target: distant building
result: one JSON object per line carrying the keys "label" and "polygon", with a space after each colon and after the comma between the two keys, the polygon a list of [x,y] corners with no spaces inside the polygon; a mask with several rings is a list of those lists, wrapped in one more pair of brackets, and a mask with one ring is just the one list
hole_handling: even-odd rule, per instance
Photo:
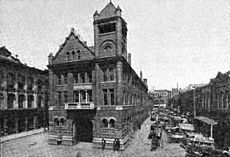
{"label": "distant building", "polygon": [[0,136],[3,136],[22,132],[39,128],[48,125],[47,121],[48,121],[48,74],[48,70],[45,71],[34,68],[21,63],[17,57],[13,57],[11,53],[5,47],[1,47],[0,50]]}
{"label": "distant building", "polygon": [[156,107],[160,106],[158,107],[166,107],[166,106],[171,98],[171,91],[164,89],[162,90],[153,90],[151,93],[153,94],[154,100],[154,106]]}
{"label": "distant building", "polygon": [[72,145],[82,141],[94,142],[92,147],[101,148],[103,139],[106,140],[105,148],[112,149],[115,139],[119,139],[121,145],[120,149],[125,149],[130,139],[133,132],[148,115],[148,109],[149,99],[147,84],[147,79],[142,79],[142,71],[139,77],[131,66],[131,55],[127,53],[127,29],[125,20],[121,16],[121,11],[120,7],[115,7],[111,1],[99,14],[96,10],[94,17],[94,46],[89,47],[85,42],[80,40],[73,30],[71,32],[55,55],[49,54],[49,60],[50,98],[49,119],[50,123],[49,140],[49,144],[55,144]]}

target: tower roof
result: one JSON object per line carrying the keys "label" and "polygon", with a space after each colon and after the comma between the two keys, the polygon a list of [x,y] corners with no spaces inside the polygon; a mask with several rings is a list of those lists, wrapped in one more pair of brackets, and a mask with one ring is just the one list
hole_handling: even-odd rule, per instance
{"label": "tower roof", "polygon": [[111,1],[101,10],[100,14],[100,18],[106,18],[116,16],[116,8],[112,2]]}

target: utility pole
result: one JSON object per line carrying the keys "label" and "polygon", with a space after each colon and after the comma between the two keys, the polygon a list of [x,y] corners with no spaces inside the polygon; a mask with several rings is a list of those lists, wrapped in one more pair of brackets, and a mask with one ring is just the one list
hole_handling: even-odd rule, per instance
{"label": "utility pole", "polygon": [[193,110],[194,119],[196,116],[196,102],[195,89],[195,85],[193,88],[193,106],[194,112]]}

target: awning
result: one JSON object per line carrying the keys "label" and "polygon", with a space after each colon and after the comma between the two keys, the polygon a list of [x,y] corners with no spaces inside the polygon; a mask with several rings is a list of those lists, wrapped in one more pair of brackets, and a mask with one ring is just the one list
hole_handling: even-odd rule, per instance
{"label": "awning", "polygon": [[195,130],[193,125],[191,124],[179,123],[179,127],[183,130],[194,131]]}
{"label": "awning", "polygon": [[216,125],[218,123],[212,119],[208,118],[209,117],[198,116],[196,117],[195,118],[205,123],[212,125]]}

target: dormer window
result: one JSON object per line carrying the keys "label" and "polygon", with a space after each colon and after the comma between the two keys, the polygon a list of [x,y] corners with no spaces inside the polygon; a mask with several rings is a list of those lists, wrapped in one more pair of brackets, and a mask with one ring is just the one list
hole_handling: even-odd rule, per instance
{"label": "dormer window", "polygon": [[98,26],[99,31],[99,35],[100,34],[106,33],[113,32],[116,30],[116,23],[109,23],[111,24],[107,24]]}
{"label": "dormer window", "polygon": [[66,60],[69,61],[70,61],[70,53],[68,52],[66,52]]}

